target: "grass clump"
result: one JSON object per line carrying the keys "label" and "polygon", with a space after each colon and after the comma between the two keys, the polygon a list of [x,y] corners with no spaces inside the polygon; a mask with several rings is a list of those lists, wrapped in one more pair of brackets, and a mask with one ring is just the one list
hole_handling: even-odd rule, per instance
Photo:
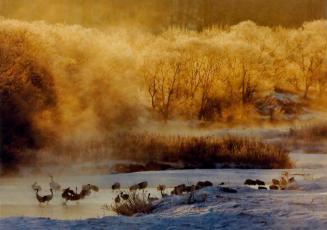
{"label": "grass clump", "polygon": [[111,205],[106,205],[104,206],[106,210],[111,211],[112,211],[118,215],[131,216],[135,215],[136,214],[147,214],[151,213],[153,208],[151,202],[149,202],[143,191],[142,195],[135,192],[131,192],[133,193],[128,193],[129,196],[128,199],[124,200],[123,199],[119,202],[115,203]]}
{"label": "grass clump", "polygon": [[292,168],[292,163],[288,155],[288,151],[281,147],[253,138],[229,137],[222,138],[216,137],[205,137],[173,136],[166,136],[144,133],[122,136],[116,143],[116,149],[113,153],[114,157],[122,159],[134,160],[140,162],[147,162],[152,161],[159,162],[178,163],[182,164],[187,168],[215,168],[217,163],[242,168],[244,167],[249,168]]}

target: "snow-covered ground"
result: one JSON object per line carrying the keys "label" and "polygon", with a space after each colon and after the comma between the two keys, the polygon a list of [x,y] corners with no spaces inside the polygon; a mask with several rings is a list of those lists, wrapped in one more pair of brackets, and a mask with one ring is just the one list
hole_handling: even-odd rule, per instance
{"label": "snow-covered ground", "polygon": [[[283,229],[327,229],[327,155],[319,154],[307,154],[295,153],[290,155],[295,161],[298,167],[288,171],[292,173],[299,173],[310,174],[306,177],[296,176],[299,190],[271,191],[265,191],[249,188],[243,185],[244,180],[248,178],[263,180],[269,182],[273,178],[278,178],[282,170],[221,169],[203,170],[182,170],[151,172],[141,172],[128,174],[55,176],[55,180],[61,183],[63,187],[69,186],[73,187],[88,183],[93,183],[100,186],[100,191],[77,203],[69,203],[68,206],[63,206],[60,194],[56,194],[53,200],[46,206],[39,206],[34,193],[31,188],[31,184],[36,180],[43,188],[41,194],[49,193],[48,189],[49,177],[34,178],[30,177],[5,179],[0,179],[0,229],[63,229],[68,228],[83,229],[87,228],[100,229],[211,229],[224,227],[230,229],[260,229],[264,228]],[[216,185],[224,181],[226,186],[237,188],[238,194],[221,193],[216,186],[201,190],[198,195],[202,193],[209,194],[206,202],[189,205],[184,203],[185,197],[170,197],[160,201],[153,214],[134,217],[119,217],[100,209],[104,203],[111,203],[115,195],[110,188],[113,182],[119,181],[126,187],[144,180],[149,182],[149,192],[154,196],[160,196],[154,188],[159,184],[165,184],[169,187],[182,183],[189,184],[195,183],[200,180],[210,180]]]}

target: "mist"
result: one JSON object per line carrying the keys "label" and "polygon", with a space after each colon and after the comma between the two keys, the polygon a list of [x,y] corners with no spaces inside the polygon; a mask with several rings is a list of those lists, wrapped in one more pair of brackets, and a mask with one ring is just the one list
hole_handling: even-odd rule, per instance
{"label": "mist", "polygon": [[[165,124],[172,120],[175,128],[184,123],[219,122],[225,125],[232,125],[236,123],[260,124],[262,115],[256,105],[277,88],[304,98],[310,98],[316,103],[322,102],[326,91],[326,20],[320,20],[302,23],[299,27],[293,28],[277,26],[271,27],[259,25],[251,21],[245,21],[232,26],[219,26],[219,20],[206,24],[192,23],[184,26],[182,19],[178,20],[177,27],[169,27],[175,24],[170,22],[165,25],[153,27],[136,20],[147,27],[138,27],[126,20],[120,25],[101,19],[102,25],[98,25],[86,14],[85,21],[78,19],[66,23],[62,16],[63,11],[57,10],[50,14],[50,10],[63,5],[55,4],[48,8],[46,1],[39,5],[31,4],[25,9],[42,11],[37,19],[25,10],[19,11],[24,4],[15,7],[2,1],[3,14],[17,19],[0,18],[0,43],[1,79],[0,83],[1,113],[1,162],[3,170],[16,171],[18,165],[28,164],[33,165],[45,161],[56,161],[69,163],[73,159],[91,159],[96,156],[92,154],[97,151],[97,156],[110,157],[112,144],[122,133],[134,130],[172,130]],[[269,110],[271,119],[284,119],[287,108],[279,108],[277,112]],[[72,7],[72,20],[75,14],[83,15],[88,5],[87,1],[79,8]],[[318,18],[322,15],[312,11],[311,18]],[[146,17],[145,21],[159,25]],[[294,117],[298,116],[297,112],[298,108],[294,108]],[[298,23],[291,23],[286,26],[294,26]],[[41,18],[46,21],[33,21]],[[216,27],[205,28],[211,25]]]}
{"label": "mist", "polygon": [[94,140],[98,141],[111,136],[118,128],[121,132],[125,126],[129,128],[136,123],[140,112],[140,108],[134,74],[135,58],[134,51],[127,41],[123,41],[119,33],[106,34],[98,31],[77,26],[49,25],[43,22],[27,23],[19,21],[2,19],[0,23],[1,57],[1,116],[2,152],[1,159],[4,167],[11,167],[20,162],[35,161],[35,154],[25,154],[26,149],[38,149],[68,143],[82,143]]}

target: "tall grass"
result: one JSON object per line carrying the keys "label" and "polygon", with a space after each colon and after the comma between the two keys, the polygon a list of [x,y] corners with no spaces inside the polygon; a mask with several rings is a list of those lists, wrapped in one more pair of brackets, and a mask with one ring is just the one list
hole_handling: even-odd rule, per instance
{"label": "tall grass", "polygon": [[252,138],[228,137],[224,138],[212,137],[169,136],[146,134],[142,134],[122,135],[116,143],[115,150],[113,153],[114,158],[127,159],[142,162],[157,161],[183,164],[185,167],[212,168],[218,163],[236,167],[263,168],[288,168],[292,167],[292,163],[288,155],[288,151],[278,146],[266,143],[260,140]]}
{"label": "tall grass", "polygon": [[129,193],[129,197],[127,200],[123,200],[118,203],[115,203],[111,205],[110,206],[106,205],[103,207],[107,210],[112,211],[118,215],[131,216],[141,213],[143,214],[147,214],[151,213],[152,209],[152,204],[148,200],[145,195],[145,193],[140,194],[133,192],[134,193]]}
{"label": "tall grass", "polygon": [[293,129],[291,129],[289,133],[289,137],[305,140],[316,140],[327,139],[327,123],[317,123],[319,124],[315,124],[304,126],[303,126]]}
{"label": "tall grass", "polygon": [[284,144],[286,140],[287,146],[291,149],[293,149],[302,151],[306,153],[327,153],[327,146],[326,142],[327,138],[327,123],[315,123],[313,124],[305,125],[290,129],[289,134],[288,132],[287,138],[284,142]]}

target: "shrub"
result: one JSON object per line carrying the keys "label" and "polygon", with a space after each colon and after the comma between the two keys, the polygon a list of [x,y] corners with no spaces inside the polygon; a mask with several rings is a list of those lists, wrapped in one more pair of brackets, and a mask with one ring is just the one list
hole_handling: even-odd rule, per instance
{"label": "shrub", "polygon": [[135,160],[140,162],[159,161],[174,163],[181,163],[190,168],[214,168],[217,163],[233,165],[237,167],[266,168],[288,168],[293,167],[287,151],[281,147],[263,142],[263,141],[252,138],[230,137],[221,138],[215,137],[200,137],[178,136],[166,136],[143,133],[145,134],[122,135],[116,143],[113,153],[113,157],[121,159]]}
{"label": "shrub", "polygon": [[152,209],[152,205],[148,200],[143,191],[142,195],[141,195],[135,192],[131,193],[129,193],[129,198],[126,200],[122,200],[118,203],[115,203],[109,206],[105,204],[105,209],[112,211],[118,215],[131,216],[140,213],[147,214],[151,213]]}

